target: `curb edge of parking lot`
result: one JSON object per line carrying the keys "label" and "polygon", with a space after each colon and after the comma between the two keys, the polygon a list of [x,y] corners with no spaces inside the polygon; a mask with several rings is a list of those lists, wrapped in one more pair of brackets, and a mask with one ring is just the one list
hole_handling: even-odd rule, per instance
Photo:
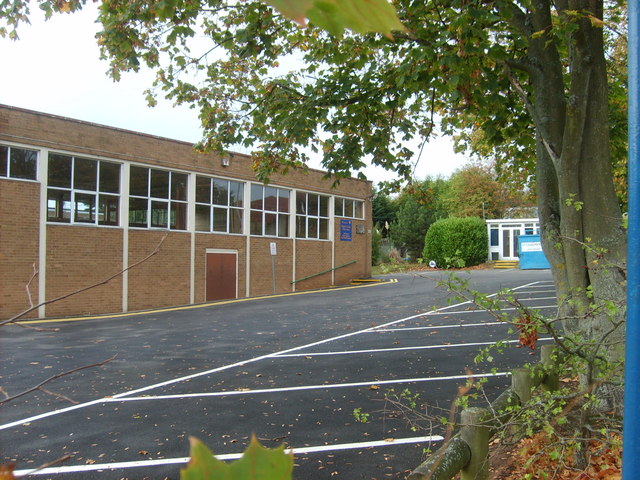
{"label": "curb edge of parking lot", "polygon": [[327,288],[284,293],[217,301],[186,305],[138,311],[98,315],[92,315],[73,317],[65,317],[46,319],[38,319],[12,322],[19,325],[32,325],[52,323],[62,323],[83,321],[97,319],[106,319],[130,317],[177,311],[191,310],[213,306],[263,300],[268,299],[317,293],[330,292],[340,290],[356,289],[374,287],[396,283],[398,279],[392,278],[378,282],[356,285],[334,286]]}

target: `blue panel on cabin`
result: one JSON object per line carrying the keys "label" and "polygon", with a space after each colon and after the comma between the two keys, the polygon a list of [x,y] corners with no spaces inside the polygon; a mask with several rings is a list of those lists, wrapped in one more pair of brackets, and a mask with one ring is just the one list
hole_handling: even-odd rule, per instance
{"label": "blue panel on cabin", "polygon": [[545,256],[541,246],[540,235],[522,235],[518,237],[518,245],[520,269],[546,269],[550,268],[549,263]]}

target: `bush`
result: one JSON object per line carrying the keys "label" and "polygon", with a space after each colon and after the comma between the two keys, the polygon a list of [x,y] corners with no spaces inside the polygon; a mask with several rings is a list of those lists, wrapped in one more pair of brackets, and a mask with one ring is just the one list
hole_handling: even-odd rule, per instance
{"label": "bush", "polygon": [[423,257],[426,262],[434,260],[439,268],[457,268],[476,265],[486,261],[488,254],[488,237],[485,223],[481,218],[449,218],[436,221],[429,229],[425,237],[425,246],[423,252]]}
{"label": "bush", "polygon": [[381,256],[381,243],[382,237],[379,225],[376,225],[372,231],[372,265],[376,265],[380,262]]}

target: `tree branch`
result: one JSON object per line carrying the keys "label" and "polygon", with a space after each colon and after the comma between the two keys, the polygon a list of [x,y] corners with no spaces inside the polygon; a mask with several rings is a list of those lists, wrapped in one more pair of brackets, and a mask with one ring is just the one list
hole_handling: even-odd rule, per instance
{"label": "tree branch", "polygon": [[15,322],[20,318],[29,313],[41,307],[76,295],[105,284],[132,269],[145,262],[154,256],[159,252],[162,245],[167,237],[166,233],[152,252],[142,259],[97,283],[81,288],[77,290],[40,303],[36,305],[32,305],[26,310],[6,320],[0,321],[0,326]]}
{"label": "tree branch", "polygon": [[[62,395],[52,393],[42,388],[45,385],[56,379],[61,378],[85,369],[102,366],[110,362],[116,358],[118,354],[116,354],[111,357],[103,361],[75,368],[52,376],[32,387],[18,394],[12,396],[8,396],[0,401],[0,405],[7,403],[27,394],[35,391],[40,390],[46,393],[51,394],[57,397],[65,398],[73,403],[77,403]],[[6,396],[6,392],[3,391]]]}

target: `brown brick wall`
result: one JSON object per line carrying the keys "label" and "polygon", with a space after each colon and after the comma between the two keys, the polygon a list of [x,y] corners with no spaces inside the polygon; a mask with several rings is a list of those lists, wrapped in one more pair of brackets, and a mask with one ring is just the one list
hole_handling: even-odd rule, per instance
{"label": "brown brick wall", "polygon": [[[33,264],[38,264],[40,183],[0,179],[0,272],[0,319],[6,319],[29,308],[29,303],[25,288],[33,274]],[[38,301],[38,277],[32,280],[30,291],[35,305]],[[38,316],[36,312],[26,317]]]}
{"label": "brown brick wall", "polygon": [[277,246],[277,254],[275,258],[276,286],[276,293],[291,292],[293,288],[291,284],[292,279],[293,259],[293,239],[287,239],[265,238],[253,237],[250,240],[251,249],[250,290],[250,296],[273,294],[272,265],[270,251],[270,242],[276,242]]}
{"label": "brown brick wall", "polygon": [[332,276],[330,272],[307,279],[301,280],[303,278],[309,276],[314,275],[332,268],[332,246],[331,242],[325,241],[303,240],[296,240],[296,279],[301,281],[296,282],[296,290],[302,290],[327,287],[332,284]]}
{"label": "brown brick wall", "polygon": [[[51,299],[99,282],[122,270],[122,230],[115,228],[104,228],[84,226],[47,225],[47,240],[46,299]],[[47,317],[77,315],[85,315],[117,312],[121,311],[122,299],[122,278],[118,276],[106,284],[47,306],[46,313]]]}
{"label": "brown brick wall", "polygon": [[238,298],[246,297],[246,237],[242,236],[234,236],[214,234],[196,234],[195,243],[195,302],[200,303],[205,301],[206,275],[206,249],[236,250],[238,254]]}
{"label": "brown brick wall", "polygon": [[[71,119],[0,105],[0,141],[83,155],[97,155],[104,158],[220,176],[245,181],[256,181],[249,155],[234,154],[229,167],[222,167],[220,158],[213,154],[195,153],[190,144]],[[39,183],[0,180],[0,259],[3,263],[0,278],[0,316],[7,316],[26,306],[26,296],[21,292],[32,271],[32,264],[38,259]],[[123,230],[116,228],[49,225],[47,248],[47,299],[103,278],[121,268]],[[203,302],[205,283],[205,252],[206,248],[238,250],[238,296],[272,294],[270,242],[275,241],[279,247],[276,259],[277,292],[293,291],[293,239],[250,238],[250,291],[246,292],[246,237],[235,236],[195,234],[195,302]],[[187,232],[170,232],[159,254],[128,273],[128,310],[185,304],[190,302],[191,234]],[[336,271],[336,284],[343,284],[354,278],[370,275],[371,225],[371,183],[354,179],[344,179],[334,188],[331,180],[323,179],[324,172],[311,169],[307,171],[293,171],[284,176],[276,175],[271,179],[271,185],[366,200],[366,221],[353,220],[353,241],[344,243],[339,240],[339,220],[336,219],[335,266],[357,259],[357,264]],[[47,316],[121,311],[122,281],[117,278],[108,285],[47,308]],[[298,241],[296,279],[331,268],[331,242]],[[164,235],[163,231],[129,230],[129,264],[151,253]],[[298,283],[296,289],[324,287],[331,283],[331,273]],[[365,234],[355,234],[355,225],[365,223]],[[32,289],[35,299],[37,295],[37,283]]]}
{"label": "brown brick wall", "polygon": [[130,230],[129,235],[129,266],[144,258],[157,248],[163,237],[166,237],[157,254],[129,271],[128,298],[128,307],[130,311],[169,306],[188,304],[190,299],[189,291],[190,285],[190,233],[147,231]]}
{"label": "brown brick wall", "polygon": [[[356,263],[335,271],[335,284],[342,285],[349,283],[353,278],[368,278],[371,274],[371,220],[363,220],[351,219],[352,227],[352,241],[346,241],[340,240],[340,218],[335,218],[335,230],[336,234],[335,243],[335,259],[336,267],[355,260]],[[364,225],[365,233],[361,234],[356,233],[357,225]],[[366,213],[366,218],[371,219],[370,202],[365,202],[368,206]]]}

